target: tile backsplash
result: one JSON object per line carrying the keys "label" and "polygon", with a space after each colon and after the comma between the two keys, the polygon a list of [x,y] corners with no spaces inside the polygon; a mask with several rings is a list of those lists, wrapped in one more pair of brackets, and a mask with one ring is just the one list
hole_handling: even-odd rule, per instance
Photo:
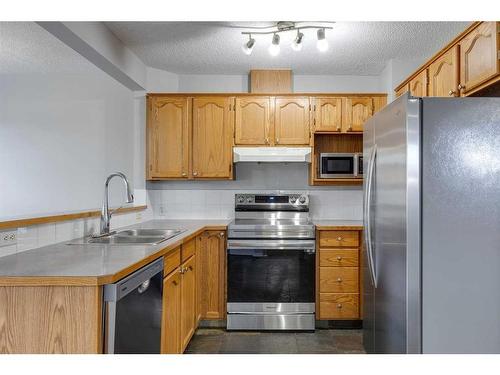
{"label": "tile backsplash", "polygon": [[[255,190],[245,189],[237,190],[215,189],[199,190],[148,190],[149,199],[156,219],[179,219],[232,218],[234,214],[234,194],[239,193],[267,193],[276,192],[277,190]],[[308,193],[310,197],[310,209],[311,217],[315,219],[329,219],[362,220],[362,189],[336,190],[303,190],[293,190]],[[291,190],[278,190],[282,192],[286,192]]]}
{"label": "tile backsplash", "polygon": [[[3,247],[0,247],[0,257],[41,247],[78,238],[99,232],[100,217],[94,217],[92,218],[72,220],[17,228],[17,244]],[[149,204],[147,209],[142,211],[119,214],[114,215],[111,220],[111,229],[115,229],[153,219],[153,213]]]}

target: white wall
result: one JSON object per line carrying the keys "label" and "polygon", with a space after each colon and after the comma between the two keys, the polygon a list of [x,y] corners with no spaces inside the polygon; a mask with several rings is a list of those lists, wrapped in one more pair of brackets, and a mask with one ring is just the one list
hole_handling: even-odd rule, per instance
{"label": "white wall", "polygon": [[[293,92],[381,92],[380,81],[379,76],[338,76],[316,75],[293,75]],[[178,92],[249,92],[249,82],[248,75],[179,75]],[[148,85],[148,91],[153,92],[169,91],[168,89],[171,85],[164,85],[160,84],[156,85],[154,91],[150,90]]]}
{"label": "white wall", "polygon": [[419,59],[407,60],[393,59],[389,60],[384,69],[379,76],[379,84],[382,92],[388,92],[388,103],[394,100],[395,96],[394,90],[398,85],[423,64],[427,60],[424,58]]}
{"label": "white wall", "polygon": [[[118,170],[124,172],[134,183],[134,100],[132,92],[95,67],[90,66],[89,72],[76,75],[49,74],[11,75],[0,76],[0,168],[2,175],[0,186],[0,217],[18,217],[67,211],[92,209],[101,206],[105,178],[109,173]],[[122,203],[124,189],[116,180],[110,187],[113,191],[111,204]]]}
{"label": "white wall", "polygon": [[168,181],[148,182],[147,186],[149,198],[156,218],[231,218],[234,214],[234,194],[247,192],[251,193],[285,191],[297,191],[309,193],[311,200],[311,214],[313,218],[319,219],[326,218],[331,219],[362,220],[362,186],[320,187],[308,186],[308,164],[304,163],[236,163],[235,168],[236,179],[232,181]]}
{"label": "white wall", "polygon": [[179,91],[179,75],[162,70],[149,67],[147,67],[146,72],[146,82],[147,92],[153,93],[156,92],[175,92]]}
{"label": "white wall", "polygon": [[248,75],[195,75],[197,74],[188,75],[182,74],[178,76],[179,78],[179,85],[178,92],[205,92],[209,93],[214,92],[248,92]]}

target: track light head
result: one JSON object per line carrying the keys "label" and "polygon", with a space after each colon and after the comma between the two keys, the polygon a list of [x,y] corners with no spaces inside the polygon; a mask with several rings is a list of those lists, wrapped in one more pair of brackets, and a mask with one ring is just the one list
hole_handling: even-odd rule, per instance
{"label": "track light head", "polygon": [[275,33],[273,36],[271,45],[269,47],[269,52],[271,56],[277,56],[280,52],[280,47],[279,45],[280,41],[280,37],[279,35]]}
{"label": "track light head", "polygon": [[302,48],[302,40],[304,36],[304,34],[299,31],[301,30],[297,30],[297,35],[293,42],[292,42],[291,46],[294,51],[300,51]]}
{"label": "track light head", "polygon": [[319,51],[324,52],[328,50],[328,42],[325,37],[325,30],[323,27],[322,29],[318,29],[317,34],[317,47]]}
{"label": "track light head", "polygon": [[252,53],[254,45],[255,45],[255,38],[254,40],[251,36],[251,34],[249,34],[249,39],[242,47],[243,52],[247,55],[249,55]]}

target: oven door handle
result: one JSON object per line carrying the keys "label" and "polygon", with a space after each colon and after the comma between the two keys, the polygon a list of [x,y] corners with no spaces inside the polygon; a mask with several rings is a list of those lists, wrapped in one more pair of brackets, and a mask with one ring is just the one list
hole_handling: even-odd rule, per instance
{"label": "oven door handle", "polygon": [[280,250],[310,250],[315,251],[315,241],[313,240],[302,241],[300,240],[256,240],[228,240],[227,245],[227,250],[253,250],[257,249]]}

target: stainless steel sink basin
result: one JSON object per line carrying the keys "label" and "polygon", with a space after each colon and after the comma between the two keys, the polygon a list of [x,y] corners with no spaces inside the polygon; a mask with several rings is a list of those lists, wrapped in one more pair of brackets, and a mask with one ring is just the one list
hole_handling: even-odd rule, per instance
{"label": "stainless steel sink basin", "polygon": [[73,241],[67,244],[69,245],[84,244],[108,244],[112,245],[141,244],[156,245],[174,237],[185,231],[185,229],[132,229],[128,230],[124,230],[99,237],[92,237]]}
{"label": "stainless steel sink basin", "polygon": [[144,236],[140,237],[134,236],[127,236],[111,235],[113,236],[94,238],[90,238],[87,243],[106,244],[148,244],[155,245],[161,243],[169,238],[159,237],[158,236],[152,237],[148,237]]}
{"label": "stainless steel sink basin", "polygon": [[130,230],[125,230],[117,232],[115,236],[128,236],[139,237],[146,236],[144,237],[153,236],[168,237],[170,238],[184,231],[180,229],[164,229],[166,230],[160,229],[132,229]]}

